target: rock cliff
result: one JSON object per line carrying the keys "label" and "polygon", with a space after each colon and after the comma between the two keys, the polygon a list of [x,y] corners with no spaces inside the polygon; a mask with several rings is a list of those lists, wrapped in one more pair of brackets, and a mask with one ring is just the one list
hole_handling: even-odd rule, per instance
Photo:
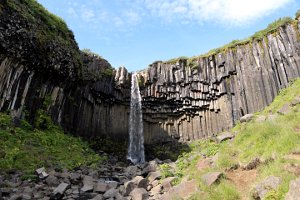
{"label": "rock cliff", "polygon": [[34,0],[15,1],[11,0],[2,1],[0,3],[0,111],[10,111],[16,118],[25,117],[34,125],[41,109],[47,110],[53,120],[69,132],[86,137],[93,137],[97,135],[104,135],[121,139],[127,138],[127,126],[130,95],[130,76],[125,68],[114,70],[107,61],[91,53],[84,53],[79,50],[73,34],[60,19],[46,11]]}
{"label": "rock cliff", "polygon": [[[128,139],[128,122],[130,91],[130,73],[123,67],[116,70],[105,60],[98,56],[91,53],[83,53],[79,49],[72,33],[61,19],[49,13],[34,0],[0,0],[0,111],[10,111],[16,118],[27,117],[33,125],[38,117],[40,109],[45,109],[55,122],[61,125],[68,132],[86,137],[109,136],[115,139]],[[282,26],[260,40],[254,40],[205,57],[194,58],[191,65],[187,59],[181,59],[173,63],[156,62],[150,65],[148,69],[138,72],[143,100],[144,127],[145,142],[150,143],[168,141],[173,138],[185,141],[206,137],[231,128],[243,115],[258,111],[270,104],[281,88],[285,87],[295,78],[300,76],[300,66],[299,19]]]}
{"label": "rock cliff", "polygon": [[152,139],[162,141],[171,138],[175,138],[185,141],[193,140],[210,136],[229,129],[245,114],[259,111],[271,103],[275,96],[278,94],[279,90],[288,86],[289,82],[300,76],[300,64],[299,21],[295,21],[280,27],[260,40],[253,40],[241,45],[237,45],[210,56],[204,57],[194,58],[191,65],[190,60],[184,59],[179,59],[174,63],[166,63],[158,61],[150,65],[148,69],[144,70],[139,73],[142,90],[144,114],[145,132],[146,141]]}

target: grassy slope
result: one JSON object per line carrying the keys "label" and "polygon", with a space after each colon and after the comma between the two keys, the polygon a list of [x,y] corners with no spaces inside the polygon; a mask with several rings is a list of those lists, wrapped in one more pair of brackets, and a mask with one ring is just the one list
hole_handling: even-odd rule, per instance
{"label": "grassy slope", "polygon": [[10,116],[1,112],[0,114],[0,171],[19,170],[30,174],[37,168],[42,166],[62,169],[64,168],[71,169],[82,165],[89,166],[95,166],[100,163],[104,158],[99,157],[96,153],[91,150],[87,143],[78,138],[65,134],[62,129],[52,124],[53,123],[47,125],[44,130],[38,129],[34,129],[25,121],[21,121],[21,127],[17,127],[13,125]]}
{"label": "grassy slope", "polygon": [[[196,141],[190,144],[192,151],[186,154],[182,154],[176,162],[176,170],[172,172],[171,168],[165,165],[161,166],[164,176],[170,176],[174,175],[178,177],[177,184],[182,177],[196,178],[199,182],[199,186],[202,192],[196,194],[190,199],[207,199],[216,200],[221,198],[225,200],[234,200],[243,198],[251,199],[251,191],[255,184],[267,177],[271,175],[282,177],[283,182],[278,190],[269,193],[266,199],[283,199],[288,189],[289,181],[295,178],[295,174],[287,171],[285,167],[292,164],[300,164],[300,160],[287,159],[286,155],[300,151],[300,105],[297,105],[288,115],[279,115],[272,120],[268,120],[257,123],[255,119],[248,123],[244,124],[239,124],[231,131],[238,133],[233,141],[227,141],[220,144],[207,140]],[[250,186],[241,193],[235,184],[226,177],[229,169],[239,165],[244,165],[255,158],[261,158],[262,160],[275,159],[267,164],[262,164],[256,169],[257,173],[257,177],[252,181]],[[281,91],[272,104],[260,113],[256,113],[256,117],[263,115],[267,117],[276,113],[284,105],[293,101],[295,98],[300,96],[300,80],[297,80],[288,88]],[[220,183],[209,188],[204,186],[200,177],[210,171],[220,171],[224,172],[225,176]],[[203,155],[211,157],[218,153],[218,158],[215,166],[209,168],[201,171],[197,170],[196,164],[199,160],[203,159]]]}

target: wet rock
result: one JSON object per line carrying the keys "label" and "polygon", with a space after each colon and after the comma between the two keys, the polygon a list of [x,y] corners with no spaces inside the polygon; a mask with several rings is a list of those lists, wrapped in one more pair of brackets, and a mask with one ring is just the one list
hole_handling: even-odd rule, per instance
{"label": "wet rock", "polygon": [[254,115],[252,114],[248,114],[244,115],[244,116],[240,118],[240,122],[242,123],[251,121],[254,117]]}
{"label": "wet rock", "polygon": [[50,197],[51,200],[57,200],[61,198],[62,198],[62,197],[64,194],[66,190],[69,186],[67,183],[61,183],[57,188],[56,187]]}
{"label": "wet rock", "polygon": [[131,200],[147,200],[149,197],[147,191],[143,188],[136,188],[130,193],[130,197],[133,199]]}
{"label": "wet rock", "polygon": [[221,177],[222,177],[223,173],[221,172],[212,172],[208,173],[202,176],[202,181],[208,186],[210,186],[215,183],[218,182]]}
{"label": "wet rock", "polygon": [[285,197],[285,200],[300,200],[300,178],[298,178],[298,179],[290,181],[289,188],[289,190]]}
{"label": "wet rock", "polygon": [[221,142],[226,140],[231,139],[235,136],[234,135],[228,132],[224,133],[216,137],[216,139],[217,143],[221,143]]}
{"label": "wet rock", "polygon": [[276,190],[279,186],[281,184],[282,180],[280,177],[270,176],[255,186],[254,191],[253,190],[252,196],[256,199],[263,199],[268,192],[272,190]]}

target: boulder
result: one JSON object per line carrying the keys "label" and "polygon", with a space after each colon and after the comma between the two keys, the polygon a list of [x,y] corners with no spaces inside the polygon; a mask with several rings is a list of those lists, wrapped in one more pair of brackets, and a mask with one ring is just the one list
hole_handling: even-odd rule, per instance
{"label": "boulder", "polygon": [[222,177],[223,173],[221,172],[212,172],[208,173],[202,176],[202,181],[208,186],[210,186],[215,183],[218,182],[221,177]]}
{"label": "boulder", "polygon": [[210,161],[207,159],[203,159],[205,160],[199,160],[197,164],[197,168],[200,172],[201,171],[205,169],[210,167]]}
{"label": "boulder", "polygon": [[163,185],[159,184],[158,185],[154,187],[150,190],[150,194],[153,196],[157,194],[160,194],[162,190],[162,186]]}
{"label": "boulder", "polygon": [[38,175],[39,179],[44,179],[48,177],[49,176],[46,172],[45,168],[43,167],[41,168],[40,168],[36,170],[36,174]]}
{"label": "boulder", "polygon": [[191,181],[187,181],[180,183],[180,184],[173,187],[166,193],[161,197],[161,200],[165,200],[180,199],[186,199],[190,197],[193,194],[198,191],[198,188],[196,180],[189,180]]}
{"label": "boulder", "polygon": [[129,181],[124,184],[125,190],[124,196],[128,196],[131,192],[132,191],[136,188],[136,186],[133,181]]}
{"label": "boulder", "polygon": [[166,192],[170,190],[172,186],[172,182],[177,178],[174,177],[169,177],[163,180],[162,181],[161,183],[164,191],[166,191]]}
{"label": "boulder", "polygon": [[293,107],[299,104],[300,104],[300,96],[297,97],[292,101],[290,105]]}
{"label": "boulder", "polygon": [[136,188],[130,193],[130,198],[131,196],[132,200],[145,200],[149,199],[149,197],[147,191],[143,188]]}
{"label": "boulder", "polygon": [[71,183],[76,184],[78,184],[80,182],[81,176],[79,173],[72,173],[70,177],[70,179]]}
{"label": "boulder", "polygon": [[54,187],[58,185],[59,185],[59,181],[58,180],[55,176],[51,175],[50,175],[45,179],[45,183],[46,182],[48,186]]}
{"label": "boulder", "polygon": [[143,176],[147,176],[150,172],[155,172],[158,166],[158,162],[155,160],[151,161],[150,161],[143,169],[141,173]]}
{"label": "boulder", "polygon": [[278,114],[285,115],[291,112],[291,108],[290,108],[289,104],[285,104],[284,106],[277,111]]}
{"label": "boulder", "polygon": [[103,197],[107,199],[112,198],[114,198],[118,192],[118,190],[114,188],[112,188],[108,190],[104,193]]}
{"label": "boulder", "polygon": [[101,193],[103,193],[107,191],[108,189],[108,185],[106,183],[102,182],[98,182],[95,184],[94,191],[94,192]]}
{"label": "boulder", "polygon": [[240,118],[240,122],[242,123],[251,121],[253,119],[254,115],[252,114],[247,114],[245,115]]}
{"label": "boulder", "polygon": [[300,200],[300,176],[298,179],[290,181],[289,188],[289,190],[285,197],[285,200]]}
{"label": "boulder", "polygon": [[252,196],[256,199],[263,199],[268,192],[272,190],[276,190],[281,183],[282,181],[283,180],[279,177],[271,176],[265,179],[261,182],[256,185],[252,194]]}
{"label": "boulder", "polygon": [[220,143],[226,140],[234,138],[234,135],[229,132],[227,132],[225,133],[220,135],[216,137],[217,144],[218,143]]}
{"label": "boulder", "polygon": [[131,180],[135,183],[134,184],[139,188],[143,188],[146,189],[148,184],[148,180],[146,179],[141,176],[136,176],[136,177]]}
{"label": "boulder", "polygon": [[98,195],[91,199],[92,200],[104,200],[104,197],[100,194],[98,194]]}
{"label": "boulder", "polygon": [[149,173],[147,178],[149,182],[150,185],[153,181],[161,178],[161,173],[158,171],[154,172],[151,172]]}
{"label": "boulder", "polygon": [[128,166],[125,170],[125,175],[129,178],[131,178],[137,176],[138,168],[137,166]]}
{"label": "boulder", "polygon": [[87,185],[85,184],[81,189],[81,190],[84,194],[84,192],[89,192],[93,191],[94,188],[93,185]]}
{"label": "boulder", "polygon": [[56,200],[61,199],[64,194],[66,190],[69,186],[70,185],[66,183],[62,183],[56,188],[55,188],[50,197],[51,200]]}

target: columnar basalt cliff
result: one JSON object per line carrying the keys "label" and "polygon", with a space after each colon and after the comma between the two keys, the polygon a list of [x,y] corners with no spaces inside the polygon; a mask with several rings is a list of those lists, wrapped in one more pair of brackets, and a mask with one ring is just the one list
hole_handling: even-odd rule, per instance
{"label": "columnar basalt cliff", "polygon": [[[34,126],[39,116],[39,110],[44,109],[50,114],[53,120],[67,131],[84,137],[109,136],[115,139],[128,139],[129,106],[130,96],[130,75],[124,67],[114,70],[107,61],[91,53],[84,53],[79,50],[72,33],[62,21],[49,13],[33,0],[16,1],[12,0],[0,0],[0,111],[10,111],[16,118],[27,117]],[[287,86],[291,80],[300,76],[300,57],[299,28],[299,20],[282,26],[261,40],[252,41],[206,57],[193,59],[192,68],[186,59],[179,60],[175,63],[154,62],[149,68],[138,73],[142,96],[145,143],[151,143],[167,141],[173,138],[185,141],[206,137],[231,128],[243,115],[261,110],[271,102],[281,89]]]}
{"label": "columnar basalt cliff", "polygon": [[68,30],[64,23],[50,14],[44,11],[42,7],[32,0],[26,0],[22,3],[16,1],[9,0],[0,2],[0,111],[10,111],[16,118],[25,117],[25,113],[33,125],[38,117],[40,108],[46,110],[54,121],[63,127],[69,132],[86,137],[94,137],[98,135],[106,135],[115,138],[123,139],[128,137],[127,132],[130,92],[130,76],[124,67],[114,70],[107,61],[94,54],[80,52],[76,43],[72,32]]}
{"label": "columnar basalt cliff", "polygon": [[154,63],[147,69],[139,73],[141,85],[145,87],[142,90],[144,114],[144,129],[147,140],[157,140],[161,141],[170,138],[175,138],[185,141],[193,140],[210,136],[229,129],[245,114],[259,111],[271,103],[275,96],[278,94],[279,90],[288,86],[290,81],[300,76],[300,61],[299,20],[293,24],[288,24],[269,34],[261,40],[250,41],[246,44],[236,46],[225,50],[219,53],[206,57],[193,59],[192,68],[186,59],[180,59],[175,63],[164,63],[159,61]]}

